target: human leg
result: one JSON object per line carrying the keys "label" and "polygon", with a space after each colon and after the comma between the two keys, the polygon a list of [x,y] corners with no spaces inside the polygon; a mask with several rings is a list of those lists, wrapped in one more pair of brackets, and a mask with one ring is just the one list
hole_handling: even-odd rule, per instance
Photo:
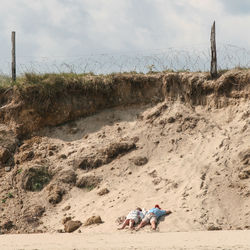
{"label": "human leg", "polygon": [[156,230],[157,223],[157,219],[154,215],[150,220],[151,228],[154,230]]}
{"label": "human leg", "polygon": [[142,220],[141,222],[136,229],[137,232],[140,228],[141,228],[145,226],[147,223],[148,225],[148,220]]}
{"label": "human leg", "polygon": [[127,219],[123,222],[123,223],[121,227],[119,228],[118,229],[118,230],[122,230],[123,229],[128,225],[129,225],[129,221],[131,220]]}
{"label": "human leg", "polygon": [[150,223],[153,230],[156,230],[156,223],[157,222],[153,221]]}
{"label": "human leg", "polygon": [[136,220],[130,219],[129,224],[129,228],[132,229],[134,227],[135,221]]}

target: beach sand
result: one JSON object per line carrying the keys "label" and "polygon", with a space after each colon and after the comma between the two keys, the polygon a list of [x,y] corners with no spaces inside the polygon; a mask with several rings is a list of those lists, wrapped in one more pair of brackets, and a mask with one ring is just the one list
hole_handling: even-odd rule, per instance
{"label": "beach sand", "polygon": [[199,231],[197,232],[181,232],[159,233],[131,233],[125,232],[121,233],[103,234],[93,233],[85,234],[81,233],[77,234],[36,234],[14,235],[4,235],[0,236],[0,244],[1,250],[52,250],[65,250],[102,249],[113,249],[117,250],[122,249],[153,249],[186,250],[250,250],[250,231],[225,231],[203,232]]}

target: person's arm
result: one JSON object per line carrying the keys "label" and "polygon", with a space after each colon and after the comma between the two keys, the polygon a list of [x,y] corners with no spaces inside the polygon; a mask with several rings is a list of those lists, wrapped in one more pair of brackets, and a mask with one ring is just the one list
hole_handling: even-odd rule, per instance
{"label": "person's arm", "polygon": [[169,210],[160,210],[160,216],[165,215],[167,215],[171,213],[171,211]]}
{"label": "person's arm", "polygon": [[172,213],[170,210],[165,210],[165,214],[168,215]]}

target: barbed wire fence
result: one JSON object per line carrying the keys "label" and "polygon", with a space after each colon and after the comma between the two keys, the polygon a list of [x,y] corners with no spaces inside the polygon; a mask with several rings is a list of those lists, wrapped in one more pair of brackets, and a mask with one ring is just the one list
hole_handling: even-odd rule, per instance
{"label": "barbed wire fence", "polygon": [[[17,57],[17,75],[21,75],[25,73],[34,73],[38,74],[51,73],[85,73],[104,74],[130,72],[140,72],[145,73],[154,71],[157,72],[170,70],[177,71],[189,71],[193,72],[202,71],[209,71],[211,56],[210,47],[198,46],[193,46],[193,47],[181,49],[177,48],[158,49],[152,50],[133,51],[124,53],[107,53],[89,54],[69,57],[59,56],[42,56],[38,57],[28,56],[21,56]],[[227,44],[220,44],[217,46],[218,64],[218,69],[225,70],[237,67],[250,68],[250,50]],[[11,61],[9,60],[0,59],[0,75],[7,77],[11,75]]]}

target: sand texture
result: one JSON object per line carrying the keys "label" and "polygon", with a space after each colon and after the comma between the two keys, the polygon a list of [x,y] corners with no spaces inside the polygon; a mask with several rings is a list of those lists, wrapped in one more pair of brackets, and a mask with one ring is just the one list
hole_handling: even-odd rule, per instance
{"label": "sand texture", "polygon": [[134,234],[121,233],[105,234],[45,234],[19,235],[15,235],[1,236],[1,250],[35,250],[84,250],[82,249],[122,250],[126,249],[151,250],[163,249],[170,250],[250,250],[250,244],[249,240],[250,236],[250,231],[221,231],[219,232],[190,232],[168,233],[156,233],[150,234],[146,233]]}

